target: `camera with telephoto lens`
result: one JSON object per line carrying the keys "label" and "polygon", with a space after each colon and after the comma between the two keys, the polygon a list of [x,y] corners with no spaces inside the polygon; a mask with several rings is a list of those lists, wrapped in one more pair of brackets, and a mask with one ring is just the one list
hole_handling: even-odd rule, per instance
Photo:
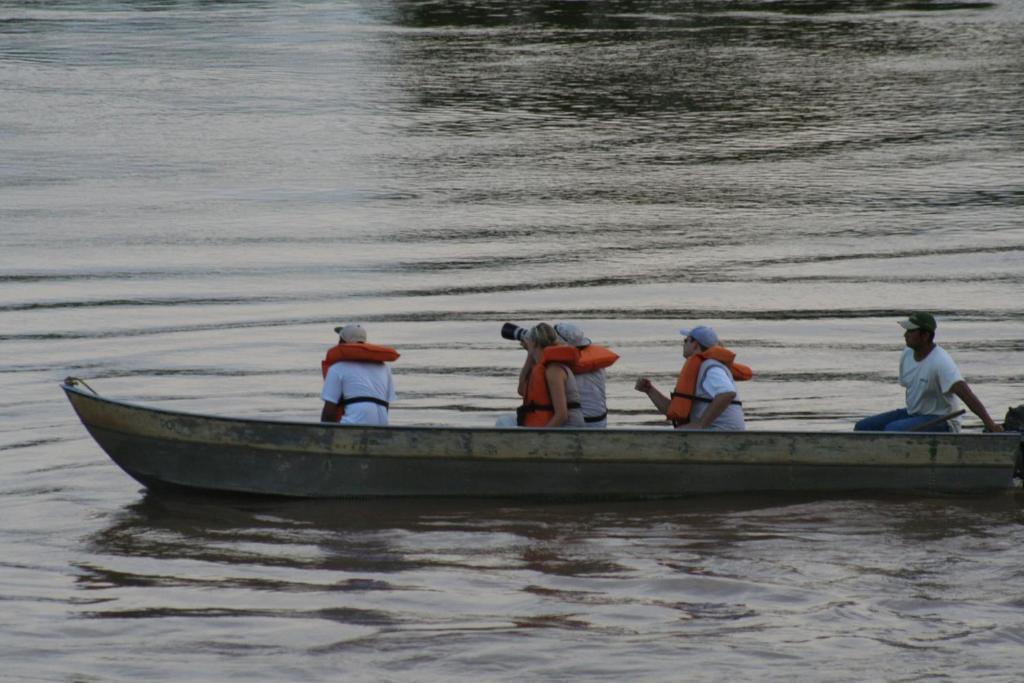
{"label": "camera with telephoto lens", "polygon": [[505,339],[522,342],[528,331],[527,329],[518,326],[510,322],[503,323],[501,330],[501,336]]}

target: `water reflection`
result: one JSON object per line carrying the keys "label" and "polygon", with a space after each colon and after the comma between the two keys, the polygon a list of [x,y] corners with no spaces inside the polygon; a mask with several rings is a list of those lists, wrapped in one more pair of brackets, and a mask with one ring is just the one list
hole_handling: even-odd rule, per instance
{"label": "water reflection", "polygon": [[[438,541],[450,551],[457,537],[482,533],[501,539],[498,548],[488,548],[516,564],[523,561],[538,570],[559,573],[574,562],[564,555],[571,545],[593,533],[593,524],[630,527],[650,517],[663,523],[666,515],[704,514],[707,509],[743,509],[778,504],[770,499],[733,500],[729,503],[663,503],[653,507],[642,504],[625,507],[614,505],[547,504],[506,506],[499,501],[409,499],[303,501],[145,492],[142,498],[116,514],[112,523],[88,539],[88,550],[99,555],[197,560],[230,564],[255,564],[310,569],[391,573],[437,564],[439,560],[426,558],[434,549],[416,542],[417,535]],[[467,562],[479,550],[470,546],[457,549]]]}
{"label": "water reflection", "polygon": [[[678,642],[691,643],[690,662],[700,671],[716,671],[723,639],[760,651],[792,648],[788,633],[813,639],[840,656],[849,640],[913,649],[924,639],[994,638],[1013,643],[1012,625],[993,635],[987,624],[1004,600],[1008,576],[1018,568],[1005,551],[1024,541],[1020,524],[1022,496],[915,498],[892,496],[723,496],[642,503],[549,504],[448,500],[300,501],[148,493],[116,514],[107,527],[88,537],[73,571],[80,593],[73,599],[80,629],[124,624],[150,635],[173,629],[172,653],[189,652],[224,629],[246,633],[246,643],[269,630],[275,658],[307,664],[339,656],[338,666],[379,671],[381,655],[416,652],[417,671],[451,672],[451,647],[489,654],[517,643],[515,661],[530,669],[538,656],[561,660],[584,640],[602,649],[602,671],[643,644],[645,661],[666,639],[672,643],[669,658],[678,662]],[[982,577],[965,608],[959,608],[965,583]],[[228,653],[236,646],[226,641],[215,647]],[[568,665],[587,668],[573,654]],[[756,655],[747,666],[767,665]],[[668,660],[656,670],[671,671]]]}
{"label": "water reflection", "polygon": [[[1024,495],[949,498],[778,496],[723,496],[646,503],[540,504],[436,500],[295,501],[150,493],[120,511],[108,526],[89,537],[74,568],[79,616],[100,621],[131,619],[159,626],[166,617],[187,618],[200,633],[210,629],[208,619],[272,619],[287,628],[311,620],[357,629],[362,648],[384,646],[397,634],[428,648],[424,633],[505,637],[521,631],[578,632],[614,637],[645,635],[719,638],[725,633],[772,639],[768,623],[811,620],[834,614],[824,631],[846,636],[842,611],[882,611],[918,624],[916,601],[930,605],[957,590],[948,570],[983,557],[1007,569],[1001,550],[1024,541],[1018,518],[1024,508]],[[880,605],[871,595],[888,595],[912,588],[916,598],[900,606]],[[351,651],[352,641],[323,644],[317,652]],[[976,629],[965,622],[954,627],[966,633]],[[948,615],[934,629],[950,629]]]}
{"label": "water reflection", "polygon": [[974,10],[991,8],[994,2],[908,2],[904,0],[864,0],[852,2],[833,0],[794,0],[767,3],[755,0],[690,0],[682,2],[667,2],[663,0],[586,0],[579,1],[551,0],[512,2],[506,0],[470,0],[427,3],[399,0],[385,5],[388,20],[402,25],[424,28],[451,27],[489,27],[509,25],[527,25],[551,28],[636,28],[646,26],[661,26],[692,17],[705,21],[730,19],[735,15],[757,14],[766,16],[813,17],[824,15],[878,14],[888,12]]}
{"label": "water reflection", "polygon": [[[908,497],[904,496],[732,495],[643,502],[506,504],[501,501],[448,499],[304,500],[149,492],[114,515],[113,522],[87,539],[86,550],[99,556],[205,561],[212,563],[387,574],[465,562],[471,564],[483,553],[502,565],[558,575],[602,574],[623,571],[612,555],[583,557],[579,553],[593,540],[659,538],[710,554],[726,554],[747,541],[782,537],[800,527],[836,534],[858,534],[878,524],[910,541],[932,541],[963,536],[986,538],[1002,523],[1012,524],[1024,506],[1024,494],[1020,490],[997,495]],[[131,577],[93,567],[80,578],[83,588],[161,579]],[[386,582],[353,580],[336,587],[341,590],[373,590],[393,588]],[[459,544],[470,536],[491,539],[479,546]]]}
{"label": "water reflection", "polygon": [[[417,95],[422,108],[450,108],[452,116],[432,121],[419,116],[418,128],[460,135],[509,125],[509,115],[520,112],[515,130],[549,127],[552,115],[597,122],[617,134],[611,147],[594,141],[595,151],[613,152],[631,128],[625,142],[648,160],[669,164],[764,158],[765,147],[751,150],[746,158],[722,149],[712,152],[699,143],[710,134],[730,135],[765,129],[777,134],[771,144],[779,145],[781,133],[837,123],[854,97],[898,95],[896,72],[885,82],[867,70],[846,69],[844,79],[835,78],[832,71],[841,61],[862,61],[873,56],[924,53],[937,44],[933,28],[892,22],[887,13],[912,11],[904,2],[575,2],[395,2],[378,12],[380,20],[414,28],[446,31],[397,36],[394,43],[396,64],[408,77],[404,86]],[[836,153],[838,144],[866,149],[885,141],[865,129],[851,132],[847,141],[827,134],[812,144],[798,138],[774,151],[787,157]],[[933,4],[928,9],[985,9],[989,3]],[[467,62],[477,65],[469,71],[438,67]],[[918,126],[913,133],[924,139],[930,133]],[[554,138],[549,143],[556,155],[562,150]],[[675,149],[650,146],[676,142]],[[488,117],[487,112],[503,112],[501,118]],[[800,59],[813,52],[814,60]]]}

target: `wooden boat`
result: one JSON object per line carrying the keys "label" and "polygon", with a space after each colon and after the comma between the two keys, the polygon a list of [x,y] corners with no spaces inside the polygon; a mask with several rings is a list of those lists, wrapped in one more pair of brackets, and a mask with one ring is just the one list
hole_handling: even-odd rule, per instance
{"label": "wooden boat", "polygon": [[220,417],[158,409],[100,397],[79,380],[68,378],[62,387],[89,433],[121,468],[145,486],[300,497],[431,496],[598,498],[676,497],[697,494],[764,491],[825,492],[862,490],[877,491],[967,492],[1010,488],[1020,448],[1020,434],[956,434],[750,431],[742,432],[684,432],[667,429],[530,429],[393,426],[377,427]]}

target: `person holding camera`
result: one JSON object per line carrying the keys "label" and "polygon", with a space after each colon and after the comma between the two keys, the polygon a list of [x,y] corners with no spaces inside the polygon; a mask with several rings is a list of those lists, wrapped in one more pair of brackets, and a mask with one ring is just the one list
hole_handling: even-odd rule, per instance
{"label": "person holding camera", "polygon": [[[560,342],[554,328],[546,323],[540,323],[528,331],[506,322],[501,335],[510,339],[518,339],[527,352],[527,358],[520,371],[518,391],[523,398],[523,403],[517,410],[516,422],[518,426],[540,428],[585,427],[578,386],[570,367],[579,360],[579,350]],[[505,419],[499,419],[498,426],[510,426]]]}
{"label": "person holding camera", "polygon": [[578,359],[571,368],[580,392],[580,400],[586,428],[607,428],[606,377],[605,369],[615,363],[620,358],[617,354],[606,348],[593,343],[578,325],[567,322],[557,322],[553,327],[560,340],[565,344],[576,348],[580,354]]}

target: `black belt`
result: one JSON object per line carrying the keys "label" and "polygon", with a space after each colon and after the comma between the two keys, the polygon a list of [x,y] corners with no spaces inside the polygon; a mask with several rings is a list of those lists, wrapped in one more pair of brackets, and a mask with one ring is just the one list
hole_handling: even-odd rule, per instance
{"label": "black belt", "polygon": [[343,398],[340,405],[347,406],[356,403],[371,402],[389,409],[389,402],[375,397],[363,396],[357,396],[359,397]]}
{"label": "black belt", "polygon": [[[671,398],[682,398],[704,402],[709,403],[713,401],[713,398],[708,398],[677,392],[672,392],[670,395]],[[742,405],[742,401],[734,400],[729,403],[731,404],[738,405]]]}
{"label": "black belt", "polygon": [[587,423],[594,423],[604,421],[607,417],[607,412],[600,415],[588,417],[584,416],[584,421]]}

